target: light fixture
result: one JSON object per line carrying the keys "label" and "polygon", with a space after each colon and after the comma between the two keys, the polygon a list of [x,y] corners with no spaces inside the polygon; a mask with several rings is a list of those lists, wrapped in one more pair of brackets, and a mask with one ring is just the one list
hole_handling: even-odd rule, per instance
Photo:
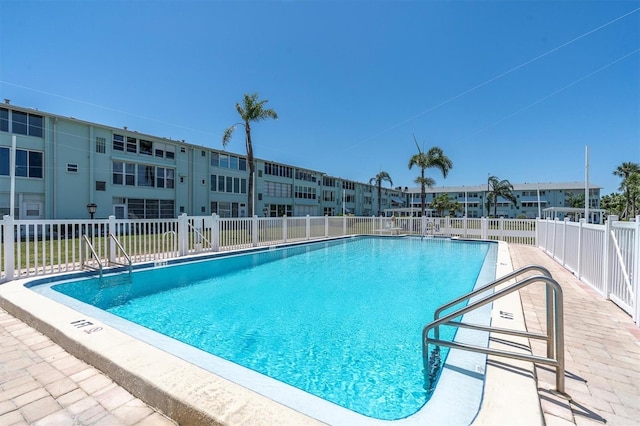
{"label": "light fixture", "polygon": [[94,203],[90,203],[86,205],[89,215],[90,213],[90,218],[93,219],[97,208],[97,205]]}

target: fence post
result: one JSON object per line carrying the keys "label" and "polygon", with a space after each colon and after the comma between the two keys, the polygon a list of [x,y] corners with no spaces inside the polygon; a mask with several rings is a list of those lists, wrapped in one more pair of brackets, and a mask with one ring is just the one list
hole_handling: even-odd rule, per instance
{"label": "fence post", "polygon": [[499,219],[498,236],[498,240],[501,241],[505,241],[504,232],[504,217],[501,216]]}
{"label": "fence post", "polygon": [[327,215],[325,215],[325,238],[328,238],[329,236],[329,216]]}
{"label": "fence post", "polygon": [[633,257],[634,261],[633,270],[634,271],[632,284],[634,291],[635,300],[633,301],[635,310],[634,311],[634,320],[636,325],[640,327],[640,215],[635,216],[634,238],[635,242],[634,247],[634,253]]}
{"label": "fence post", "polygon": [[577,246],[578,254],[578,259],[577,276],[580,281],[582,277],[581,273],[582,271],[582,264],[583,242],[583,234],[584,230],[583,226],[586,219],[580,219],[579,223],[578,232],[578,248]]}
{"label": "fence post", "polygon": [[311,237],[311,228],[310,215],[307,215],[306,218],[306,240],[309,240]]}
{"label": "fence post", "polygon": [[282,219],[282,226],[283,238],[283,242],[287,242],[288,236],[288,225],[287,216],[283,216]]}
{"label": "fence post", "polygon": [[467,238],[467,235],[468,221],[466,216],[464,216],[463,219],[463,238]]}
{"label": "fence post", "polygon": [[252,218],[252,243],[253,247],[257,247],[258,246],[259,238],[259,230],[258,217],[259,216],[255,215]]}
{"label": "fence post", "polygon": [[3,218],[3,232],[4,240],[3,244],[4,264],[5,277],[6,281],[10,281],[14,279],[15,268],[14,239],[17,234],[12,216],[6,215]]}
{"label": "fence post", "polygon": [[347,218],[346,213],[345,215],[343,211],[343,231],[342,236],[346,236],[347,235],[346,231],[347,227]]}
{"label": "fence post", "polygon": [[486,217],[482,217],[481,220],[481,239],[486,240],[488,239],[488,220]]}
{"label": "fence post", "polygon": [[607,220],[605,224],[605,234],[603,240],[603,286],[604,296],[609,300],[609,295],[611,291],[611,268],[610,255],[609,255],[611,248],[611,230],[613,222],[619,220],[619,217],[615,215],[609,215]]}
{"label": "fence post", "polygon": [[563,223],[563,231],[562,256],[562,262],[563,268],[566,264],[566,260],[565,262],[566,257],[567,227],[567,223],[569,220],[569,218],[565,217]]}
{"label": "fence post", "polygon": [[189,236],[188,227],[188,221],[186,213],[182,213],[178,218],[178,246],[179,250],[178,255],[180,257],[188,255],[188,240]]}
{"label": "fence post", "polygon": [[221,232],[220,227],[221,223],[219,219],[219,215],[213,212],[212,217],[212,248],[214,252],[218,252],[220,245],[220,238]]}
{"label": "fence post", "polygon": [[108,218],[108,231],[107,233],[109,248],[108,258],[110,263],[116,262],[116,243],[114,239],[109,237],[110,234],[117,235],[115,219],[116,219],[114,215],[110,215]]}

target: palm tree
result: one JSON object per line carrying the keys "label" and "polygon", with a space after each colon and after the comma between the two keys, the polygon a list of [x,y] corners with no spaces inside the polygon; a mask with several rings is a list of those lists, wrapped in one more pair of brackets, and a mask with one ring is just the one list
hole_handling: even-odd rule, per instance
{"label": "palm tree", "polygon": [[631,201],[632,186],[629,180],[632,175],[636,173],[640,173],[640,166],[638,163],[628,162],[624,162],[616,168],[613,173],[615,176],[622,177],[622,182],[621,182],[619,190],[624,191],[626,202],[626,206],[622,216],[624,217],[628,217],[632,215],[630,211]]}
{"label": "palm tree", "polygon": [[269,100],[258,100],[258,94],[256,93],[250,95],[245,93],[242,104],[236,102],[236,108],[243,122],[235,123],[224,131],[222,139],[222,144],[225,149],[238,125],[244,126],[245,130],[245,140],[247,155],[247,160],[249,167],[248,194],[248,216],[252,218],[254,210],[254,187],[253,183],[254,179],[255,167],[250,123],[264,120],[268,118],[273,119],[278,119],[276,111],[263,107]]}
{"label": "palm tree", "polygon": [[389,174],[385,171],[381,171],[374,177],[370,179],[369,184],[375,184],[377,188],[378,206],[379,210],[378,211],[378,215],[381,215],[381,192],[383,180],[389,182],[390,187],[393,185],[392,180]]}
{"label": "palm tree", "polygon": [[494,205],[494,217],[497,216],[497,202],[499,196],[512,202],[515,207],[517,200],[513,192],[514,189],[512,184],[507,180],[501,180],[495,176],[491,176],[488,178],[487,199],[487,215],[490,215],[491,202],[493,201]]}
{"label": "palm tree", "polygon": [[437,211],[439,218],[445,215],[449,215],[452,211],[455,212],[462,211],[463,209],[459,202],[450,200],[448,195],[445,193],[443,193],[434,198],[433,202],[431,203],[431,207]]}
{"label": "palm tree", "polygon": [[452,162],[443,152],[442,149],[436,146],[432,147],[426,153],[421,150],[414,135],[414,140],[418,149],[418,153],[413,155],[409,160],[408,167],[410,169],[415,165],[421,169],[421,175],[416,179],[416,183],[421,184],[421,208],[422,216],[425,215],[426,186],[432,187],[435,183],[433,179],[425,177],[425,169],[430,168],[436,168],[440,170],[444,178],[446,178],[450,169],[454,166]]}

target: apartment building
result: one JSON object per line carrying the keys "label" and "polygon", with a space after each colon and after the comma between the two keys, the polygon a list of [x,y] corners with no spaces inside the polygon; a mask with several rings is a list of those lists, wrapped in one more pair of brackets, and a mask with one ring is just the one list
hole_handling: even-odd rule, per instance
{"label": "apartment building", "polygon": [[[141,133],[126,128],[117,128],[13,105],[7,100],[0,107],[0,215],[9,215],[11,206],[11,193],[14,199],[14,219],[76,219],[89,217],[88,206],[95,205],[95,218],[103,218],[113,215],[117,218],[172,218],[183,213],[190,215],[208,215],[216,213],[223,217],[245,217],[248,213],[248,184],[249,174],[246,156],[166,138]],[[328,175],[324,172],[260,159],[256,159],[254,202],[256,216],[338,215],[343,214],[374,215],[387,208],[406,207],[406,195],[398,190],[384,187],[379,207],[376,186]],[[15,166],[12,174],[11,159],[15,139]]]}
{"label": "apartment building", "polygon": [[[513,194],[516,198],[516,204],[499,196],[495,216],[507,218],[527,218],[546,217],[545,212],[553,208],[555,216],[561,219],[568,215],[571,210],[571,200],[585,195],[585,182],[565,182],[563,183],[531,183],[513,184]],[[486,183],[482,185],[440,187],[426,188],[425,202],[430,214],[434,213],[431,204],[435,198],[445,193],[451,202],[458,203],[459,209],[449,212],[450,216],[475,218],[487,216],[487,201],[488,188]],[[409,208],[400,210],[403,214],[421,211],[421,188],[404,188],[404,191],[408,197]],[[600,208],[600,190],[603,188],[590,183],[589,188],[589,208],[596,213]],[[494,216],[494,205],[491,201],[490,216]]]}

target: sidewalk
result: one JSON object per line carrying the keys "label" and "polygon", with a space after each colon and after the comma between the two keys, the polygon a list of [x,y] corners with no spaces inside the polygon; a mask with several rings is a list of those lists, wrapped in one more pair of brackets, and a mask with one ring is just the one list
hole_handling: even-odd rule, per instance
{"label": "sidewalk", "polygon": [[22,425],[58,425],[127,426],[132,425],[147,426],[171,426],[175,423],[140,401],[99,371],[82,361],[70,355],[48,338],[0,308],[0,424],[5,426]]}
{"label": "sidewalk", "polygon": [[[536,367],[539,394],[546,424],[550,426],[574,425],[640,425],[640,329],[632,321],[630,317],[614,304],[596,293],[538,248],[511,244],[510,249],[514,269],[530,264],[538,264],[547,268],[562,287],[564,296],[565,328],[566,391],[570,399],[560,398],[549,391],[555,386],[555,369],[540,365]],[[545,307],[544,285],[533,285],[520,291],[528,331],[544,331]],[[533,353],[544,354],[544,343],[531,341]]]}

